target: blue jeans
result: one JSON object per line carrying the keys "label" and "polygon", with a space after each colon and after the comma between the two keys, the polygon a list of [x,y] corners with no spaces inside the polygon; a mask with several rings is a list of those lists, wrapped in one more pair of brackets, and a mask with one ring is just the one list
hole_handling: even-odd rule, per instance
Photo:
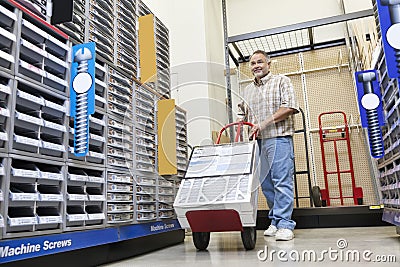
{"label": "blue jeans", "polygon": [[271,224],[278,228],[294,229],[296,224],[291,218],[294,204],[293,180],[294,168],[294,162],[293,139],[290,135],[286,137],[280,137],[258,140],[258,144],[260,149],[260,158],[261,164],[260,177],[262,190],[266,198],[270,210],[268,215],[271,220]]}

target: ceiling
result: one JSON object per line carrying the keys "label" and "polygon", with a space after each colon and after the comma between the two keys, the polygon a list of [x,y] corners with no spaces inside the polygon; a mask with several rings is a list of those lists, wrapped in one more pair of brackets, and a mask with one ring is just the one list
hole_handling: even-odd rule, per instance
{"label": "ceiling", "polygon": [[366,17],[373,16],[373,10],[371,9],[327,18],[270,29],[228,37],[227,41],[230,55],[236,65],[242,62],[248,61],[250,55],[256,50],[263,50],[274,56],[327,47],[345,44],[346,40],[347,28],[346,22]]}

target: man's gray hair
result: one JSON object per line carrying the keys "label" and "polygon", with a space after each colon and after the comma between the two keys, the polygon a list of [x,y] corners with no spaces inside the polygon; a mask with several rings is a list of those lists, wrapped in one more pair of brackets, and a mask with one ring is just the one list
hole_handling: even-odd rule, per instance
{"label": "man's gray hair", "polygon": [[254,51],[250,57],[250,59],[253,55],[257,54],[261,54],[265,56],[267,60],[268,64],[271,60],[270,57],[267,52],[266,52],[262,50],[257,50],[255,51]]}

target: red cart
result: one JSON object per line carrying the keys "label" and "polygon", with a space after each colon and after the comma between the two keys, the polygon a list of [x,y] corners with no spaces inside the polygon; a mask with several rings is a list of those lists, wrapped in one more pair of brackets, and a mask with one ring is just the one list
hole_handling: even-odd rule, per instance
{"label": "red cart", "polygon": [[[352,197],[354,205],[363,205],[363,193],[362,188],[356,186],[351,149],[348,122],[345,113],[341,111],[333,111],[331,112],[325,112],[320,114],[318,118],[319,127],[319,131],[324,177],[325,189],[321,189],[317,186],[313,186],[312,193],[315,205],[316,206],[331,206],[331,199],[340,199],[340,204],[344,206],[344,199]],[[335,164],[335,170],[327,170],[326,153],[326,145],[329,143],[333,143],[333,148]],[[338,150],[338,145],[344,141],[347,148],[348,169],[341,169],[343,168],[340,164],[340,160]],[[344,195],[343,184],[343,179],[344,174],[350,174],[352,190],[352,195]],[[331,181],[336,177],[338,185],[339,196],[331,196],[329,189],[329,181]],[[340,126],[332,127],[324,127],[323,124],[329,119],[337,121],[339,117],[343,121]]]}
{"label": "red cart", "polygon": [[[257,187],[259,179],[258,158],[258,147],[254,136],[253,141],[243,142],[242,129],[244,125],[253,126],[253,124],[246,122],[236,122],[227,125],[220,131],[215,145],[206,145],[193,148],[186,174],[182,181],[174,203],[174,207],[181,227],[192,230],[193,243],[198,250],[206,250],[210,240],[210,232],[240,231],[243,245],[247,251],[255,248],[256,240],[257,196]],[[222,134],[228,127],[237,126],[235,142],[226,144],[219,144]],[[203,164],[207,168],[200,168]]]}

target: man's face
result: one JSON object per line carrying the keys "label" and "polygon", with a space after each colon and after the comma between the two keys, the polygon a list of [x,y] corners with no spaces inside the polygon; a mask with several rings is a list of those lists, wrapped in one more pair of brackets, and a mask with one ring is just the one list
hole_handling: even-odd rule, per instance
{"label": "man's face", "polygon": [[266,57],[262,54],[257,54],[259,53],[255,54],[250,58],[250,63],[251,71],[255,77],[259,79],[263,77],[268,74],[270,67],[270,62],[267,62],[267,61]]}

